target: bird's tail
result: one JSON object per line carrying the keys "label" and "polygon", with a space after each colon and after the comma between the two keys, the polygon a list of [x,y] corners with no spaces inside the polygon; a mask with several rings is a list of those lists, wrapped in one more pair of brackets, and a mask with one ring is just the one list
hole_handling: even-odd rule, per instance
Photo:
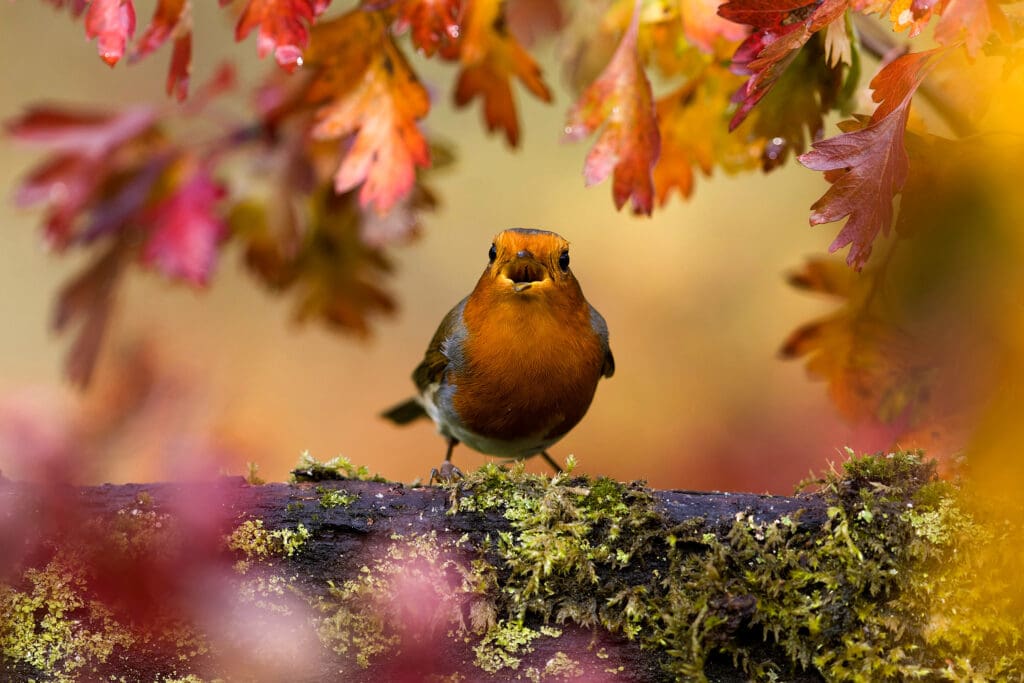
{"label": "bird's tail", "polygon": [[381,413],[381,416],[399,425],[404,425],[422,417],[427,417],[427,413],[421,404],[415,398],[411,398]]}

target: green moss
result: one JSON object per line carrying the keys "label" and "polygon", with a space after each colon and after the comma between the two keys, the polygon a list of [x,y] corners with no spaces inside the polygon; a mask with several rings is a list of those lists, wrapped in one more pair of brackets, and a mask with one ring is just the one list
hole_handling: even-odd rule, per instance
{"label": "green moss", "polygon": [[315,459],[307,450],[300,455],[299,461],[292,471],[292,482],[335,480],[349,479],[362,481],[387,482],[385,478],[378,474],[371,474],[366,466],[356,466],[347,458],[340,456],[326,462],[321,462]]}
{"label": "green moss", "polygon": [[818,482],[828,515],[823,525],[802,526],[799,514],[764,523],[740,513],[726,533],[708,529],[700,520],[668,530],[645,490],[605,480],[529,475],[519,465],[509,471],[489,465],[452,486],[452,513],[501,510],[511,527],[494,538],[493,549],[500,556],[501,590],[493,593],[494,617],[480,645],[487,654],[478,664],[510,666],[519,650],[496,647],[508,628],[531,625],[510,643],[526,648],[537,623],[573,621],[584,626],[598,624],[664,653],[667,672],[682,679],[702,680],[710,657],[732,658],[751,678],[768,680],[789,675],[772,662],[789,662],[789,668],[817,671],[828,680],[873,680],[914,678],[997,679],[1024,677],[1024,594],[1015,584],[1016,571],[1005,549],[1016,546],[1021,529],[1005,521],[983,523],[970,514],[959,488],[935,480],[935,468],[917,453],[897,453],[852,458]]}
{"label": "green moss", "polygon": [[319,504],[326,509],[330,509],[338,507],[347,507],[358,499],[360,495],[336,489],[331,489],[321,486],[316,488]]}

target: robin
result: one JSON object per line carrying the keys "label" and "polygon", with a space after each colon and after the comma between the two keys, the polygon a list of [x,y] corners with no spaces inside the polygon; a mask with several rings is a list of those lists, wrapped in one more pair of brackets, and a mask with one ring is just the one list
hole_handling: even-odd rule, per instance
{"label": "robin", "polygon": [[614,366],[605,319],[588,303],[570,267],[569,243],[555,232],[515,228],[499,233],[489,248],[489,262],[473,291],[445,316],[412,376],[419,394],[385,412],[384,417],[400,425],[428,415],[449,443],[441,474],[449,479],[457,469],[450,463],[454,446],[461,442],[482,453],[510,459],[522,459],[540,454],[558,473],[562,470],[546,451],[580,421],[591,404],[600,377],[612,377]]}

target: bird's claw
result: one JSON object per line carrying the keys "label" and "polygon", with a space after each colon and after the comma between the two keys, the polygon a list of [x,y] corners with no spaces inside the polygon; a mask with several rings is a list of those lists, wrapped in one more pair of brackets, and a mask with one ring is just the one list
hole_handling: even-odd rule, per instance
{"label": "bird's claw", "polygon": [[454,465],[450,461],[446,461],[441,464],[440,468],[432,468],[428,485],[433,485],[435,480],[441,484],[449,484],[464,476],[460,469]]}

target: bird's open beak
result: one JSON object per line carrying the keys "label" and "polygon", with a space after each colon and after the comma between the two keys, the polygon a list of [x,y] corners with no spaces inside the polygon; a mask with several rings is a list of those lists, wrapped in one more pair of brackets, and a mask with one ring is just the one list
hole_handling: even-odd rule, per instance
{"label": "bird's open beak", "polygon": [[531,255],[517,256],[502,268],[501,274],[512,282],[514,291],[518,293],[526,290],[538,283],[548,279],[547,269]]}

